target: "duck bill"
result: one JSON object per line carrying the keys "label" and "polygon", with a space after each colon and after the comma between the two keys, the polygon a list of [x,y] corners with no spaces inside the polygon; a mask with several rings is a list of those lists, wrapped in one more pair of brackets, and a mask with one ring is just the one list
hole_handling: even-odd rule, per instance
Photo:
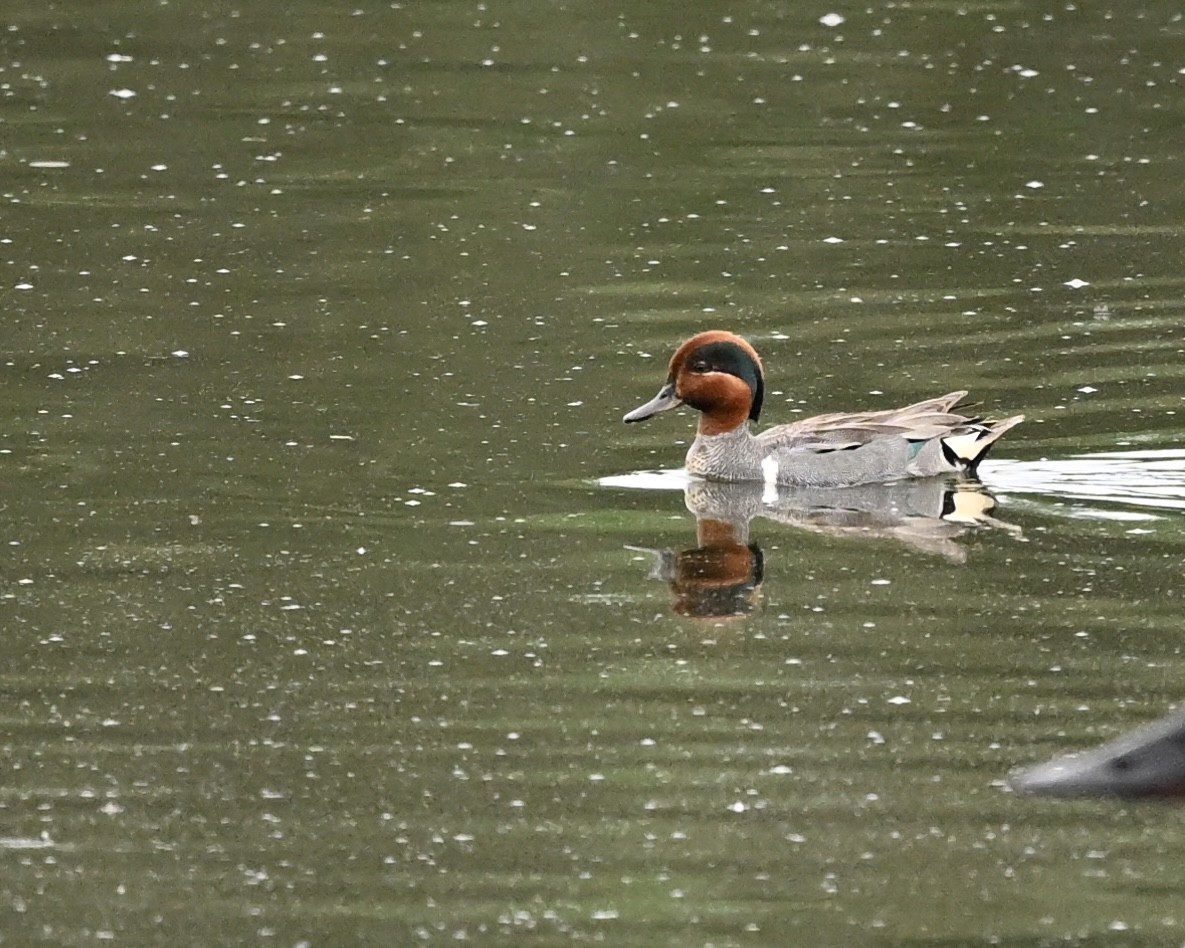
{"label": "duck bill", "polygon": [[656,414],[678,407],[683,402],[675,393],[675,384],[672,380],[663,387],[653,399],[626,414],[622,420],[626,423],[638,422],[649,418]]}

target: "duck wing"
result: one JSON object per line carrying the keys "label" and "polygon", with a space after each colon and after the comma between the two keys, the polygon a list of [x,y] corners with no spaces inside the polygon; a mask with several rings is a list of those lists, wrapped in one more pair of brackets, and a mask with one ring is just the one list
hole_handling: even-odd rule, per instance
{"label": "duck wing", "polygon": [[962,390],[895,409],[856,413],[831,413],[772,428],[756,436],[777,466],[777,478],[784,483],[854,483],[943,474],[974,474],[975,468],[1002,434],[1024,419],[1021,415],[993,422],[966,416],[952,410],[968,394]]}

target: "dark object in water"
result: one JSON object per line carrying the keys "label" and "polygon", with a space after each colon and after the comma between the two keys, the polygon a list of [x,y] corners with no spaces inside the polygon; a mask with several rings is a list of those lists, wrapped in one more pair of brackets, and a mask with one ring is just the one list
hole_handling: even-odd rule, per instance
{"label": "dark object in water", "polygon": [[1128,733],[1096,749],[1078,754],[1063,756],[1043,764],[1025,768],[1012,775],[1009,782],[1015,791],[1064,797],[1091,796],[1185,798],[1185,706],[1165,717]]}

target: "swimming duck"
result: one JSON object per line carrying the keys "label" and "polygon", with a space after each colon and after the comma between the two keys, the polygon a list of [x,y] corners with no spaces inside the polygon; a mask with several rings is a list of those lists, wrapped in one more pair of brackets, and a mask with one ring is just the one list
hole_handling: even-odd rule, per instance
{"label": "swimming duck", "polygon": [[777,426],[753,436],[747,423],[759,419],[764,392],[762,363],[752,344],[730,332],[715,330],[698,334],[682,344],[671,358],[666,382],[653,399],[623,416],[624,423],[638,422],[686,403],[700,412],[697,435],[688,452],[685,465],[690,473],[716,481],[759,481],[769,485],[837,487],[940,475],[972,475],[996,439],[1025,419],[1022,414],[995,421],[963,416],[952,409],[969,393],[961,390],[897,409],[854,413],[832,413]]}

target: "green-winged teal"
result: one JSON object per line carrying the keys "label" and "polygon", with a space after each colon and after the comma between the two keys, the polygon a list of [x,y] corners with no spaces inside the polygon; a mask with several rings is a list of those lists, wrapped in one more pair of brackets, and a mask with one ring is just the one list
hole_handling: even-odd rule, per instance
{"label": "green-winged teal", "polygon": [[653,399],[623,416],[625,422],[636,422],[684,404],[701,412],[696,437],[686,456],[688,472],[715,481],[760,481],[770,485],[836,487],[939,475],[973,475],[995,440],[1025,418],[1022,414],[995,421],[958,414],[953,409],[968,393],[962,390],[893,410],[827,414],[778,426],[753,435],[747,423],[759,418],[764,392],[762,365],[755,348],[734,333],[716,330],[701,333],[684,342],[673,355],[665,384]]}

